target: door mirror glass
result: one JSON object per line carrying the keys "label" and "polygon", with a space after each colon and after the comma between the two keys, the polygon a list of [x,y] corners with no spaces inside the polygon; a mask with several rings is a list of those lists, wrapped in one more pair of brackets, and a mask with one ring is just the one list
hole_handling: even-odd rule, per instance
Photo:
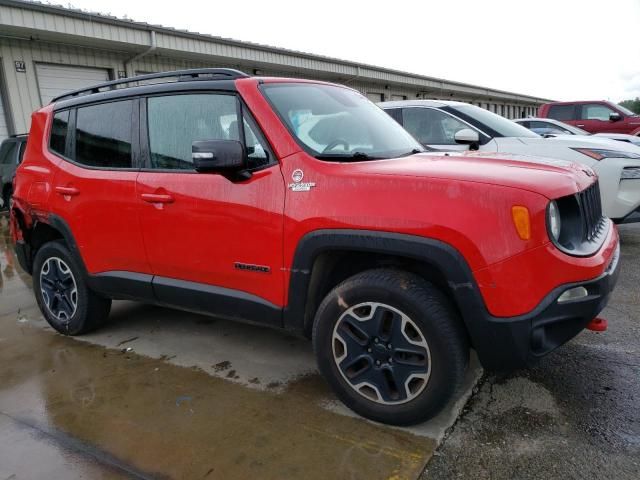
{"label": "door mirror glass", "polygon": [[245,168],[245,152],[241,142],[236,140],[206,140],[204,141],[194,141],[192,144],[192,157],[195,170],[200,173],[215,172],[228,172],[241,170]]}
{"label": "door mirror glass", "polygon": [[468,144],[466,145],[478,143],[480,139],[478,132],[474,130],[468,128],[464,128],[456,132],[454,136],[455,142],[459,144]]}
{"label": "door mirror glass", "polygon": [[610,113],[609,118],[610,121],[615,122],[620,121],[622,118],[620,114],[616,112],[612,112],[614,113]]}

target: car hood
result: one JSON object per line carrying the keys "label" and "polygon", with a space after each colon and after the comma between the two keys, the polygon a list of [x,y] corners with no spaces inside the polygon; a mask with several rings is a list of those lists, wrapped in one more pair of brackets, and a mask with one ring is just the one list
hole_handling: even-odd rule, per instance
{"label": "car hood", "polygon": [[490,184],[522,189],[538,193],[552,199],[572,194],[582,190],[594,182],[596,176],[592,169],[586,166],[567,161],[512,154],[477,152],[429,152],[393,159],[359,163],[364,173],[399,176],[398,175],[418,177],[447,179],[454,181],[465,181]]}
{"label": "car hood", "polygon": [[640,154],[640,147],[629,143],[623,142],[599,136],[556,135],[556,136],[547,138],[539,137],[518,137],[518,140],[527,145],[547,145],[565,146],[569,148],[599,148]]}

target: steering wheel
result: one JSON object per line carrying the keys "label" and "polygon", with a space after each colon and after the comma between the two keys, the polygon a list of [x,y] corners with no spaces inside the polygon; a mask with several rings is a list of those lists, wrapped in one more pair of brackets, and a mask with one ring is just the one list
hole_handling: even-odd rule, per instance
{"label": "steering wheel", "polygon": [[327,153],[334,149],[336,147],[340,145],[344,146],[345,151],[349,148],[349,144],[346,140],[339,138],[327,145],[323,151],[323,153]]}

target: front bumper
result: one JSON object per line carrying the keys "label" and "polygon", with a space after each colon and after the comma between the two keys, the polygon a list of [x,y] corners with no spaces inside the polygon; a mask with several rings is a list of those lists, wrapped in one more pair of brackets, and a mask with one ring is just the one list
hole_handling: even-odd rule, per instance
{"label": "front bumper", "polygon": [[[508,318],[493,317],[486,313],[482,335],[475,335],[474,344],[482,364],[485,368],[493,370],[509,370],[532,365],[541,357],[549,353],[575,336],[604,309],[617,282],[619,270],[620,246],[619,242],[606,271],[597,278],[585,281],[561,285],[548,294],[534,310],[524,315]],[[584,287],[588,293],[586,297],[559,303],[558,298],[566,291],[576,287]]]}

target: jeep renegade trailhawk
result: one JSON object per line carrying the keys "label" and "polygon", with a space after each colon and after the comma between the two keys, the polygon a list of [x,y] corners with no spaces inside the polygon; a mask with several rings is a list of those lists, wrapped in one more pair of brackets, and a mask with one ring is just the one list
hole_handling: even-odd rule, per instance
{"label": "jeep renegade trailhawk", "polygon": [[319,82],[276,78],[251,78],[235,70],[207,69],[154,74],[110,82],[59,97],[34,114],[25,157],[17,172],[11,210],[11,231],[22,268],[33,275],[35,296],[46,320],[61,334],[78,335],[98,327],[108,316],[112,299],[133,299],[284,328],[312,338],[319,369],[345,404],[368,418],[394,424],[411,424],[433,417],[450,398],[462,380],[472,347],[486,368],[513,368],[528,364],[575,336],[604,308],[615,282],[619,255],[618,234],[611,221],[602,216],[597,179],[588,166],[449,155],[432,156],[388,115],[351,88]]}

